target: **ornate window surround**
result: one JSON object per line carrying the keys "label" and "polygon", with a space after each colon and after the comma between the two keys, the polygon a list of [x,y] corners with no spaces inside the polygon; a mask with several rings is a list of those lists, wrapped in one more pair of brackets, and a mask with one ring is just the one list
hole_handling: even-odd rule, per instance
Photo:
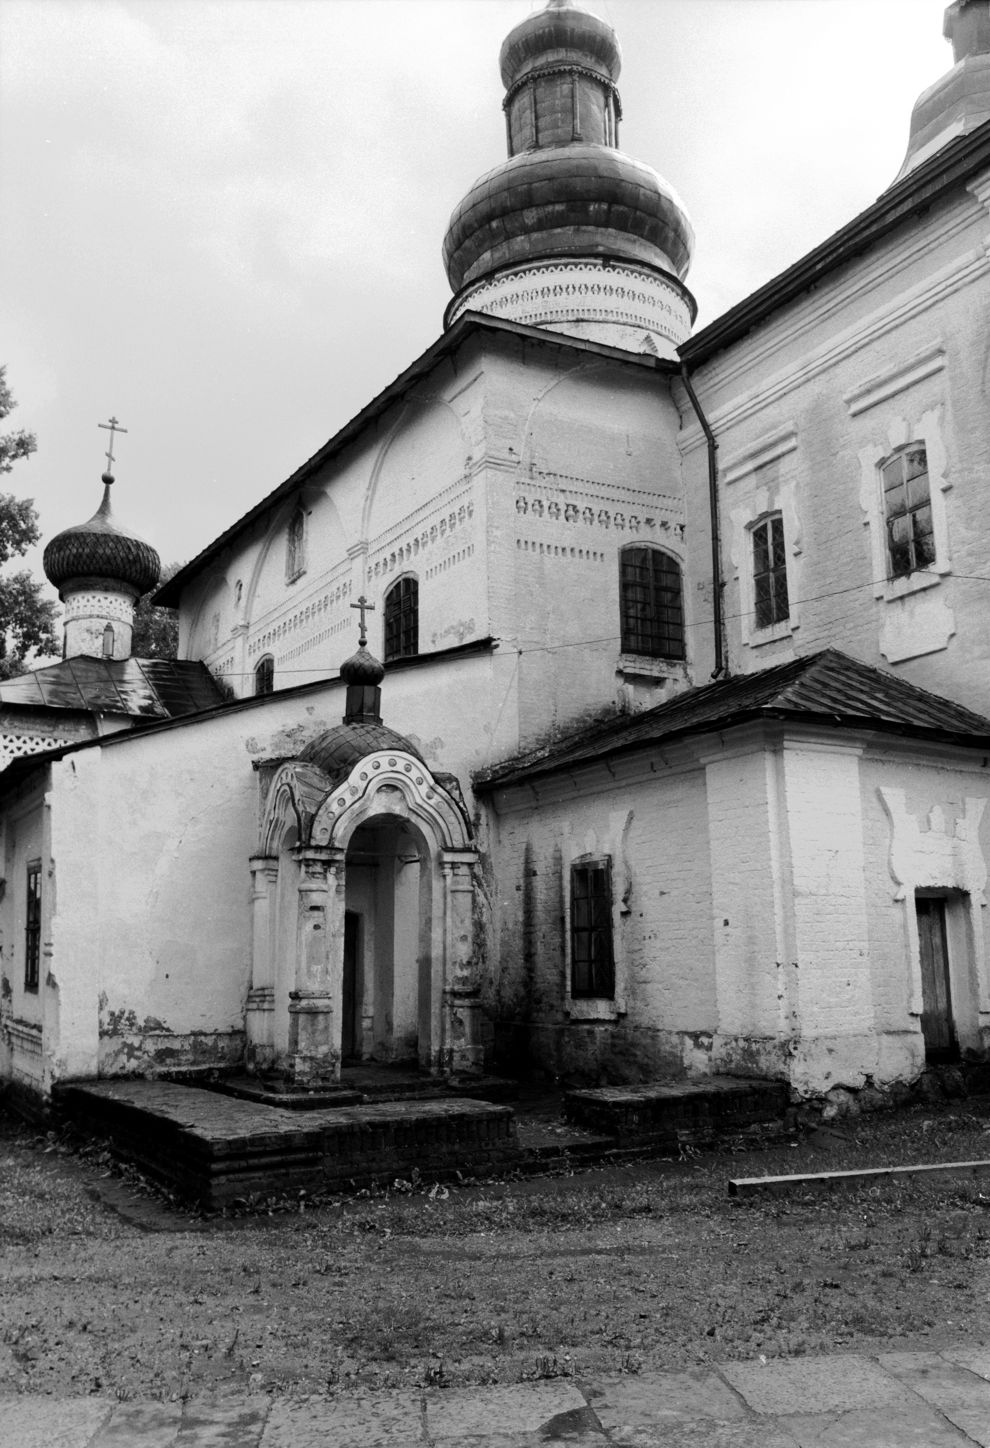
{"label": "ornate window surround", "polygon": [[[938,405],[918,416],[902,415],[888,419],[886,440],[875,442],[859,451],[861,471],[860,503],[864,514],[863,525],[869,530],[874,598],[890,602],[936,587],[952,571],[945,495],[951,487],[946,450],[942,430],[942,406]],[[891,578],[887,541],[886,519],[881,468],[892,456],[911,443],[926,448],[932,520],[936,556],[931,566]]]}

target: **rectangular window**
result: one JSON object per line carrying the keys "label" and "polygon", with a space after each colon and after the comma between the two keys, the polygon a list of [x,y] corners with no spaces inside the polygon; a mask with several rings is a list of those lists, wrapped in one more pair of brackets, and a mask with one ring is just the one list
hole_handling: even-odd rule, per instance
{"label": "rectangular window", "polygon": [[897,578],[925,569],[935,562],[935,547],[926,448],[918,443],[913,443],[895,453],[881,468],[890,577]]}
{"label": "rectangular window", "polygon": [[571,912],[570,925],[571,947],[571,995],[575,998],[614,999],[615,977],[612,926],[612,898],[610,861],[605,859],[571,865]]}
{"label": "rectangular window", "polygon": [[35,861],[28,864],[27,869],[26,911],[25,918],[25,990],[36,992],[39,988],[40,972],[41,936],[41,861]]}
{"label": "rectangular window", "polygon": [[397,581],[384,596],[384,658],[386,663],[402,658],[416,656],[418,652],[418,582],[413,576],[406,576]]}
{"label": "rectangular window", "polygon": [[763,629],[789,619],[789,606],[783,521],[778,514],[758,524],[752,530],[753,543],[754,597],[755,625],[756,629]]}

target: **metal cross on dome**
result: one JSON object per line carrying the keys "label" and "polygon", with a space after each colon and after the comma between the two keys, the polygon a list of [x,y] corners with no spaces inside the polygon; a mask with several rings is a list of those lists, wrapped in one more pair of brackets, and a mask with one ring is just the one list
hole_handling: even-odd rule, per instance
{"label": "metal cross on dome", "polygon": [[357,601],[350,605],[351,609],[360,609],[360,628],[359,647],[364,647],[367,642],[366,623],[365,612],[375,611],[375,605],[367,601],[366,597],[362,594]]}
{"label": "metal cross on dome", "polygon": [[108,461],[107,471],[107,475],[110,475],[112,481],[112,470],[114,462],[113,449],[116,432],[126,434],[128,430],[120,425],[115,417],[111,416],[109,422],[105,424],[101,422],[98,426],[111,432],[110,445],[108,450],[105,455]]}

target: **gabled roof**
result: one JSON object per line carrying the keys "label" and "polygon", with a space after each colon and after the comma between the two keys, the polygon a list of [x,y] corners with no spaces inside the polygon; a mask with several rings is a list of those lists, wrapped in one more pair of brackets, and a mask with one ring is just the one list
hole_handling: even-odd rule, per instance
{"label": "gabled roof", "polygon": [[990,719],[830,648],[756,673],[729,678],[691,690],[667,702],[636,715],[615,717],[563,740],[537,754],[498,765],[476,776],[475,793],[512,785],[673,739],[725,729],[760,720],[816,723],[839,728],[863,729],[983,748],[990,748]]}
{"label": "gabled roof", "polygon": [[545,328],[532,326],[467,310],[419,357],[292,474],[241,517],[160,587],[153,600],[156,605],[178,607],[183,589],[206,564],[265,513],[281,503],[375,423],[381,415],[473,335],[509,335],[563,351],[590,353],[613,360],[620,365],[666,373],[677,372],[677,363],[645,353],[635,353],[590,339],[576,338]]}
{"label": "gabled roof", "polygon": [[923,216],[935,202],[963,187],[972,177],[990,167],[990,121],[951,142],[882,193],[874,203],[805,256],[690,338],[678,350],[680,357],[693,369],[740,339],[788,303],[817,286],[830,273],[869,250],[892,231]]}
{"label": "gabled roof", "polygon": [[224,701],[222,693],[206,666],[198,661],[146,659],[113,660],[84,656],[76,656],[0,683],[0,706],[8,705],[122,715],[150,719],[168,719],[214,707]]}

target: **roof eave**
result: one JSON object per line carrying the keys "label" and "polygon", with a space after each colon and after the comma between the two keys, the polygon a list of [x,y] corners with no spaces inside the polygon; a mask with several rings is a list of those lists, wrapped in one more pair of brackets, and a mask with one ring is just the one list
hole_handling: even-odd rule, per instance
{"label": "roof eave", "polygon": [[935,202],[990,165],[990,121],[954,141],[881,194],[875,202],[827,240],[692,337],[678,349],[683,361],[694,368],[740,339],[788,303],[815,287],[825,276],[877,244],[892,231],[924,212]]}

